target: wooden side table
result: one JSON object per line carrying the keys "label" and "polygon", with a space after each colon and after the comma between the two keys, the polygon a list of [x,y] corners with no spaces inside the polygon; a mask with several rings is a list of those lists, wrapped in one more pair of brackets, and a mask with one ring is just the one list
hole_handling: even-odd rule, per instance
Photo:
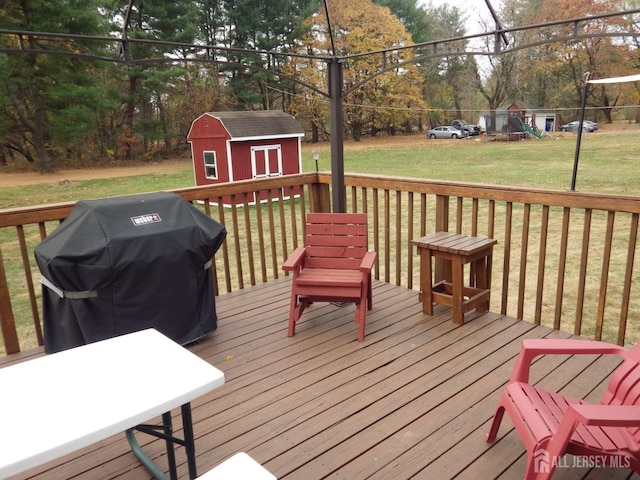
{"label": "wooden side table", "polygon": [[[437,232],[412,241],[417,248],[420,255],[421,272],[420,277],[420,298],[423,304],[423,312],[428,315],[433,315],[433,302],[443,305],[452,307],[454,324],[464,324],[464,314],[475,308],[479,312],[487,311],[489,307],[490,295],[490,282],[493,246],[498,242],[494,239],[470,236],[446,232]],[[449,262],[445,271],[444,279],[434,285],[433,280],[432,258],[438,258]],[[470,280],[469,285],[464,285],[464,264],[471,264]]]}

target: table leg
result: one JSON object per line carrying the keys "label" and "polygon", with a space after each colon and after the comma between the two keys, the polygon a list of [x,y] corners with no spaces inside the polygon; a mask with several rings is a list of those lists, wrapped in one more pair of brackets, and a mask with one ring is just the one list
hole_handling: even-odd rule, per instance
{"label": "table leg", "polygon": [[135,437],[134,432],[134,428],[126,430],[126,436],[132,450],[132,451],[136,457],[149,471],[157,480],[166,480],[164,473],[146,454],[139,445]]}
{"label": "table leg", "polygon": [[190,480],[196,479],[197,475],[195,453],[195,444],[190,403],[185,403],[181,408],[183,427],[183,439],[173,436],[171,413],[168,412],[162,415],[163,421],[163,426],[142,424],[126,431],[126,436],[129,443],[134,454],[140,461],[152,474],[158,480],[166,480],[167,478],[164,473],[142,449],[139,445],[134,434],[134,430],[138,430],[142,432],[165,440],[170,474],[170,480],[177,480],[177,471],[174,447],[177,444],[185,447]]}
{"label": "table leg", "polygon": [[197,476],[195,454],[195,444],[192,419],[190,403],[182,405],[182,416],[184,436],[184,445],[186,450],[189,473],[189,479],[194,480]]}
{"label": "table leg", "polygon": [[433,282],[431,252],[431,250],[427,248],[421,248],[420,251],[421,275],[420,275],[423,309],[423,313],[429,315],[433,315]]}
{"label": "table leg", "polygon": [[[476,287],[482,290],[486,290],[488,288],[487,275],[487,260],[485,256],[472,263],[475,265],[475,273]],[[476,312],[484,312],[488,311],[489,306],[489,302],[488,301],[480,303],[476,307]]]}
{"label": "table leg", "polygon": [[464,324],[463,295],[463,263],[459,257],[454,257],[451,261],[452,278],[451,281],[452,285],[453,319],[454,323],[459,324]]}
{"label": "table leg", "polygon": [[173,445],[172,437],[173,432],[172,423],[172,417],[170,412],[167,412],[162,415],[163,421],[163,429],[166,436],[165,440],[169,467],[170,480],[177,480],[177,470],[175,456],[175,451]]}

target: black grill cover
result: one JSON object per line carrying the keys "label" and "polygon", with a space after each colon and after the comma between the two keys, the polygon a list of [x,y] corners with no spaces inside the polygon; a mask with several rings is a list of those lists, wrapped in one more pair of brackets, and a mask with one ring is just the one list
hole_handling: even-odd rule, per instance
{"label": "black grill cover", "polygon": [[57,229],[35,248],[35,257],[42,275],[43,289],[43,317],[45,352],[50,353],[147,328],[155,328],[180,344],[191,343],[217,328],[217,320],[210,261],[226,237],[225,228],[177,195],[164,192],[78,202],[69,216]]}

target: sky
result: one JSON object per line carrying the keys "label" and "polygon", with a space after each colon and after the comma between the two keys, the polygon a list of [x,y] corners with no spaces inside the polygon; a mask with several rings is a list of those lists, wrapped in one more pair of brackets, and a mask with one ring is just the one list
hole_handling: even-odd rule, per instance
{"label": "sky", "polygon": [[[456,1],[448,0],[419,0],[417,4],[426,5],[430,4],[435,7],[445,5],[457,8],[467,15],[467,34],[483,33],[487,30],[479,23],[478,18],[488,21],[490,25],[494,24],[489,10],[486,4],[485,0],[460,0]],[[501,4],[500,0],[489,0],[495,12],[499,13]]]}

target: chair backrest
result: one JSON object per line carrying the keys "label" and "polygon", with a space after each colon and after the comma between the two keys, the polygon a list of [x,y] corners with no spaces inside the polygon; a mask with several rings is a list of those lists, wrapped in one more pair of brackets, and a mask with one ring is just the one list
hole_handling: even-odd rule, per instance
{"label": "chair backrest", "polygon": [[305,268],[358,269],[368,248],[368,237],[367,214],[361,213],[308,213],[307,217],[305,241],[306,252],[305,257]]}
{"label": "chair backrest", "polygon": [[600,403],[607,405],[640,405],[640,341],[633,350],[629,351],[624,360],[611,376],[605,393]]}

